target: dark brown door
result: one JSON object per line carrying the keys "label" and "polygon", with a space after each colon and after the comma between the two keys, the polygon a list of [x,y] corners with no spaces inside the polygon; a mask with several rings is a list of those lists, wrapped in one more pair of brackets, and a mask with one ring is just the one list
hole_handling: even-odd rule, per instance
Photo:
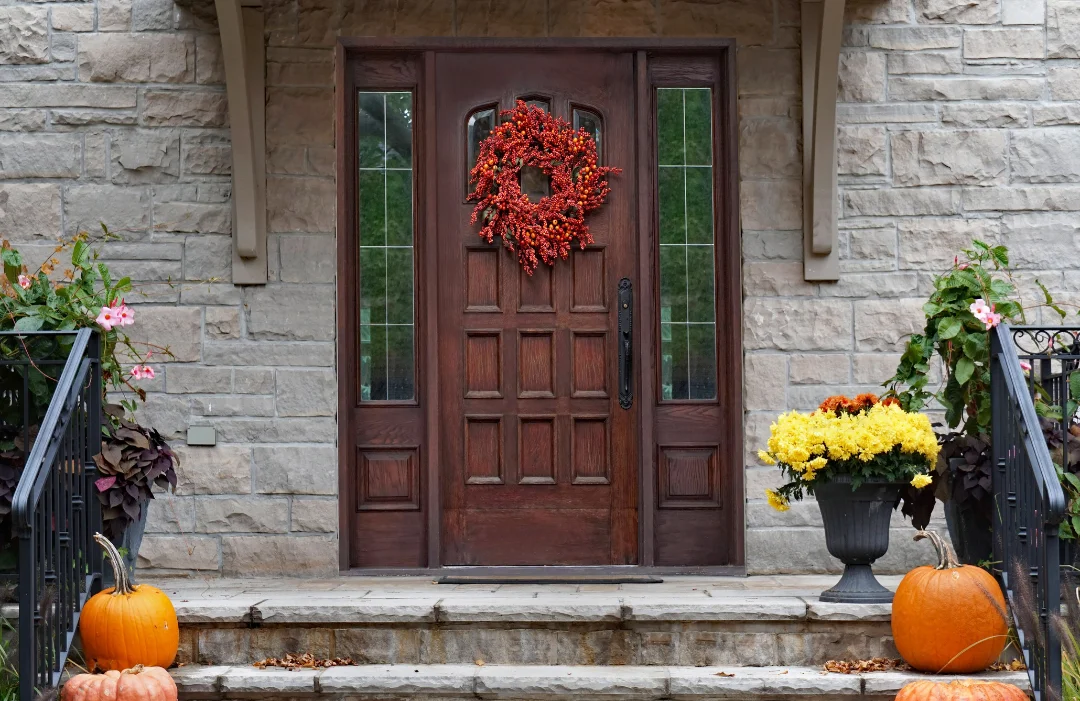
{"label": "dark brown door", "polygon": [[[440,406],[443,565],[602,565],[638,563],[639,405],[624,409],[619,403],[616,296],[620,278],[634,279],[638,269],[635,182],[634,55],[626,53],[439,53],[435,62],[435,111],[437,154],[438,341]],[[468,175],[478,143],[494,124],[499,111],[512,107],[516,99],[530,101],[597,135],[603,164],[624,168],[623,174],[610,177],[612,190],[608,202],[588,219],[596,243],[551,267],[542,264],[530,278],[499,241],[487,245],[469,219],[474,205],[466,201]],[[542,174],[525,172],[522,186],[535,197],[543,196],[547,185]]]}

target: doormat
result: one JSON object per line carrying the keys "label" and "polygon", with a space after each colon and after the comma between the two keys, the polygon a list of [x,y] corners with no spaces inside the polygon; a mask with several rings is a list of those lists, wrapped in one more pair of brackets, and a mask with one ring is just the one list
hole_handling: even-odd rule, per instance
{"label": "doormat", "polygon": [[656,584],[664,582],[662,578],[652,575],[563,575],[554,574],[550,575],[449,575],[440,577],[435,581],[439,584],[450,584],[454,585],[469,584],[493,585],[510,584],[625,584]]}

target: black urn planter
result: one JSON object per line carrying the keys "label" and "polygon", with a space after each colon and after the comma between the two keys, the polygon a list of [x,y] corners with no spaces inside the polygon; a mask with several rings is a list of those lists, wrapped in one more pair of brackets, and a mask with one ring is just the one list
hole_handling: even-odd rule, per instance
{"label": "black urn planter", "polygon": [[815,495],[823,517],[827,548],[831,554],[845,564],[843,576],[835,586],[821,594],[820,601],[839,603],[891,603],[894,593],[876,581],[871,565],[888,551],[891,514],[899,498],[901,484],[885,482],[865,482],[853,491],[850,476],[839,476],[828,483],[815,487]]}

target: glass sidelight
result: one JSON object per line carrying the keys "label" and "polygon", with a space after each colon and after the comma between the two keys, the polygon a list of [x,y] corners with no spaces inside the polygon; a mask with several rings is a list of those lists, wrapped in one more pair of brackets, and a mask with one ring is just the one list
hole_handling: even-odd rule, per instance
{"label": "glass sidelight", "polygon": [[657,171],[659,240],[659,264],[661,355],[661,399],[666,400],[714,400],[717,396],[716,357],[715,242],[712,90],[708,88],[658,88],[656,92]]}
{"label": "glass sidelight", "polygon": [[412,400],[415,395],[415,340],[413,180],[413,97],[411,92],[358,92],[358,147],[359,273],[360,401]]}

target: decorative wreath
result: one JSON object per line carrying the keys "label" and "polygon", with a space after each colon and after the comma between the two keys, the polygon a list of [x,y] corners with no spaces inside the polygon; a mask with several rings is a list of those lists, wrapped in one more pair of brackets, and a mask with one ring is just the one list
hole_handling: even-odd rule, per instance
{"label": "decorative wreath", "polygon": [[[573,240],[583,248],[594,242],[583,216],[601,205],[611,190],[605,176],[620,173],[621,169],[597,165],[596,144],[586,129],[574,130],[566,120],[551,115],[538,107],[518,101],[515,108],[500,113],[504,120],[481,144],[477,162],[471,173],[471,181],[476,184],[468,200],[477,202],[471,222],[483,221],[479,236],[490,243],[497,234],[511,252],[515,251],[524,270],[531,276],[540,261],[552,266],[557,259],[567,259]],[[522,167],[534,166],[550,177],[550,194],[533,203],[521,189],[519,175]]]}

